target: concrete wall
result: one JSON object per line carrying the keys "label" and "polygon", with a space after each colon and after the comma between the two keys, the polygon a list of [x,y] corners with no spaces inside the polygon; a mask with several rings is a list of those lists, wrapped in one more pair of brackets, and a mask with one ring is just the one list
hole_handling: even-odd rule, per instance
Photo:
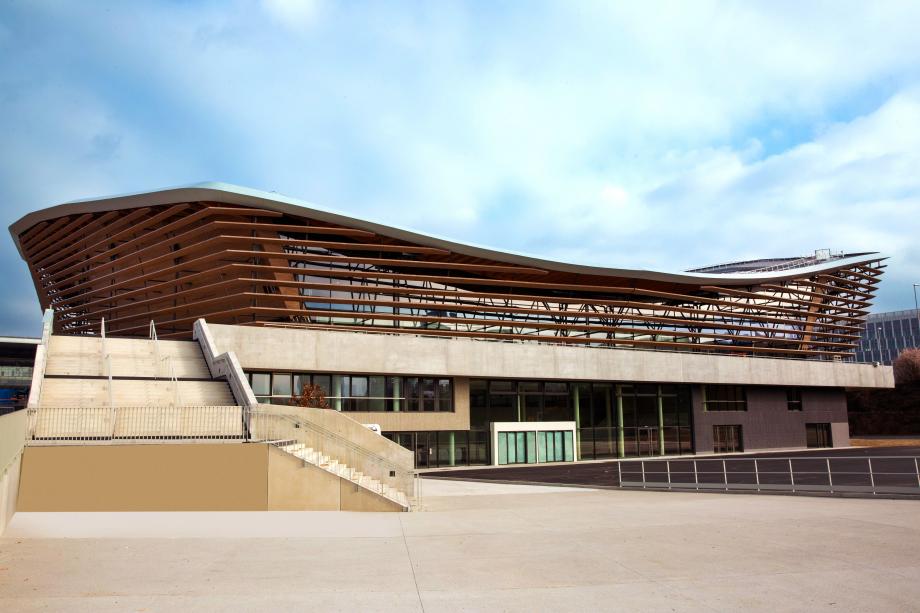
{"label": "concrete wall", "polygon": [[232,444],[178,445],[117,445],[46,447],[27,447],[23,455],[18,511],[233,511],[276,510],[401,510],[399,506],[363,489],[355,493],[353,484],[318,468],[307,466],[293,457],[267,444]]}
{"label": "concrete wall", "polygon": [[25,437],[27,422],[27,413],[23,410],[0,416],[0,534],[1,536],[17,508],[17,504],[21,469],[21,460]]}
{"label": "concrete wall", "polygon": [[741,425],[745,451],[768,449],[806,447],[806,423],[831,423],[834,447],[849,446],[846,401],[844,390],[814,388],[803,390],[803,411],[789,411],[787,405],[786,388],[747,387],[747,411],[703,411],[701,387],[695,385],[692,392],[695,446],[697,453],[711,452],[713,448],[713,425]]}
{"label": "concrete wall", "polygon": [[234,351],[244,369],[289,370],[353,373],[580,380],[729,384],[816,387],[893,388],[892,367],[860,364],[639,350],[578,347],[483,341],[470,339],[420,337],[407,334],[368,334],[349,332],[215,325],[209,326],[219,351]]}
{"label": "concrete wall", "polygon": [[[380,416],[384,413],[343,413],[331,410],[301,407],[290,407],[278,405],[258,405],[273,414],[286,414],[313,424],[359,446],[370,453],[383,458],[404,470],[411,471],[414,467],[414,457],[412,452],[372,431],[364,426],[363,423],[377,423],[373,421],[364,422],[354,416],[359,415],[367,415]],[[337,456],[335,442],[331,440],[326,452],[333,457]],[[344,450],[339,456],[344,462],[348,455]],[[357,470],[362,470],[361,465],[353,465]]]}

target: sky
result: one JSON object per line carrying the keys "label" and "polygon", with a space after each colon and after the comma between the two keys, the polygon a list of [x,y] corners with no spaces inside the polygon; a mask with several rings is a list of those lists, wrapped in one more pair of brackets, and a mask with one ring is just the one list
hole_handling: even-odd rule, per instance
{"label": "sky", "polygon": [[[914,308],[913,284],[920,281],[920,2],[684,1],[447,1],[383,2],[264,0],[197,2],[0,0],[0,218],[8,225],[28,212],[67,201],[209,181],[222,181],[295,197],[350,215],[492,247],[577,263],[672,271],[744,259],[806,255],[823,248],[845,252],[878,251],[890,258],[873,311]],[[39,335],[41,314],[30,276],[10,239],[0,239],[0,334]]]}

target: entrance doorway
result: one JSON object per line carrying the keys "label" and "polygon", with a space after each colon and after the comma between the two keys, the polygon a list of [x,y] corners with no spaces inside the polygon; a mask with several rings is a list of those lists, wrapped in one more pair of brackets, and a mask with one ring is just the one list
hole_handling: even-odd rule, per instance
{"label": "entrance doorway", "polygon": [[713,453],[726,453],[739,452],[743,451],[743,446],[742,425],[715,425],[713,428]]}
{"label": "entrance doorway", "polygon": [[823,448],[832,447],[831,427],[830,423],[806,423],[806,430],[807,448]]}
{"label": "entrance doorway", "polygon": [[659,427],[640,427],[638,430],[638,456],[656,456],[660,454]]}

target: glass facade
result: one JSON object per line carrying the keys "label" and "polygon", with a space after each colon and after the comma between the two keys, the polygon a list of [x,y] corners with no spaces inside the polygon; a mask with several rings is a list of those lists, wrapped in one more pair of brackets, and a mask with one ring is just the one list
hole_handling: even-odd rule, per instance
{"label": "glass facade", "polygon": [[904,349],[920,347],[920,311],[912,309],[885,313],[869,314],[856,349],[855,362],[879,362],[883,364],[891,364]]}
{"label": "glass facade", "polygon": [[299,394],[305,384],[317,385],[324,390],[330,408],[342,411],[365,412],[397,412],[401,411],[450,412],[454,410],[453,399],[453,383],[451,378],[412,377],[373,375],[300,373],[283,372],[248,372],[248,379],[259,402],[277,404],[292,404],[292,394]]}
{"label": "glass facade", "polygon": [[575,421],[578,435],[576,445],[579,459],[595,459],[689,453],[693,452],[690,390],[689,386],[675,385],[540,381],[470,380],[471,430],[489,433],[490,422]]}
{"label": "glass facade", "polygon": [[415,454],[415,468],[438,468],[442,467],[487,465],[491,463],[490,436],[488,432],[474,431],[417,431],[415,432],[383,432],[384,436],[410,450]]}

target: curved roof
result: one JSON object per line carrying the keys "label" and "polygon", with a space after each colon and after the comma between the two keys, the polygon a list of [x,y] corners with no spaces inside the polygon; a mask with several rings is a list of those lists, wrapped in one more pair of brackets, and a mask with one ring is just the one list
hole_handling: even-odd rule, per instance
{"label": "curved roof", "polygon": [[748,273],[736,273],[667,272],[594,266],[560,262],[523,254],[496,250],[351,217],[344,214],[321,208],[307,202],[278,194],[217,182],[207,182],[197,184],[117,196],[73,201],[30,213],[13,223],[9,228],[20,255],[24,257],[18,235],[40,222],[76,214],[92,213],[194,201],[213,201],[259,208],[374,232],[380,235],[421,245],[442,248],[463,255],[555,271],[580,274],[635,278],[666,282],[695,284],[716,281],[721,285],[745,285],[789,279],[815,273],[835,270],[882,259],[877,252],[856,253],[810,265],[776,271]]}

